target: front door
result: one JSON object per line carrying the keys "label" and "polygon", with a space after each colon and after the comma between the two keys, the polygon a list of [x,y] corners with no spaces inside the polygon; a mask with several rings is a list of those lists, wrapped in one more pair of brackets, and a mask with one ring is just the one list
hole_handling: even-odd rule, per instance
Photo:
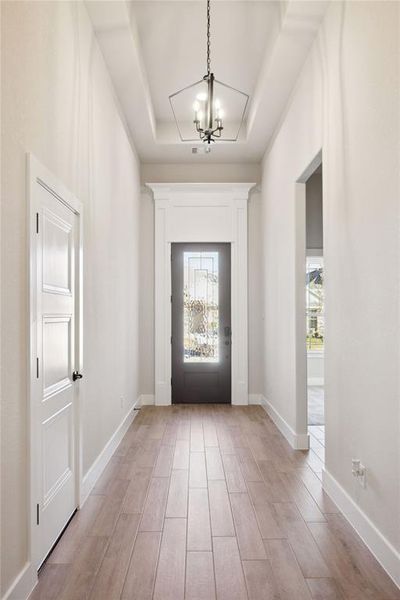
{"label": "front door", "polygon": [[76,487],[75,432],[75,390],[79,374],[74,372],[77,367],[78,330],[77,273],[80,259],[78,229],[78,216],[48,187],[36,179],[32,192],[37,209],[34,259],[36,266],[35,299],[36,312],[34,337],[36,341],[37,372],[32,375],[36,380],[33,401],[37,447],[36,475],[37,479],[37,528],[36,567],[41,564],[77,507]]}
{"label": "front door", "polygon": [[227,243],[173,243],[171,251],[172,296],[172,403],[231,403],[231,246]]}

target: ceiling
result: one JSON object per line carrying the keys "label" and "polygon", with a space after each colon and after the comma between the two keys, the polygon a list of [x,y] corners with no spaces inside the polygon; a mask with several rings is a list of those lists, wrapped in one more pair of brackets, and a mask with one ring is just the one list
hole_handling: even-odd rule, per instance
{"label": "ceiling", "polygon": [[[147,0],[128,2],[124,0],[88,0],[86,4],[127,124],[142,162],[169,163],[183,162],[250,163],[259,162],[284,110],[329,2],[322,1],[211,0],[211,53],[212,69],[217,79],[250,95],[244,123],[237,142],[216,142],[210,154],[204,154],[201,142],[184,142],[180,140],[169,101],[169,95],[192,83],[201,80],[206,71],[206,0]],[[226,122],[240,121],[239,114],[235,115],[226,113]],[[192,147],[198,147],[198,154],[192,154]]]}
{"label": "ceiling", "polygon": [[[167,122],[171,120],[171,109],[168,99],[168,95],[201,78],[206,72],[206,14],[204,1],[174,2],[131,2],[132,17],[136,20],[144,63],[148,79],[156,120]],[[212,4],[211,54],[213,71],[219,79],[250,94],[253,93],[268,40],[273,36],[278,18],[278,6],[276,2],[233,2],[219,1]]]}

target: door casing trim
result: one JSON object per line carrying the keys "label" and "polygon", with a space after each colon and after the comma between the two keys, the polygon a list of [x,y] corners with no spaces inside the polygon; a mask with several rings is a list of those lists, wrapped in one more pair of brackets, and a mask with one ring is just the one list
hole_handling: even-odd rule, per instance
{"label": "door casing trim", "polygon": [[303,442],[303,449],[309,449],[308,419],[307,362],[307,351],[305,346],[306,334],[306,325],[305,312],[306,308],[305,299],[306,243],[306,183],[309,178],[322,163],[322,147],[294,183],[295,217],[295,261],[294,265],[295,287],[294,305],[295,335],[295,396],[296,402],[295,411],[295,428],[296,434]]}
{"label": "door casing trim", "polygon": [[232,330],[232,405],[248,405],[248,345],[247,232],[247,207],[249,192],[256,183],[231,183],[227,184],[181,183],[172,184],[154,183],[146,183],[153,193],[155,208],[155,279],[154,283],[155,297],[155,405],[171,405],[171,385],[171,244],[175,242],[231,243],[231,308]]}
{"label": "door casing trim", "polygon": [[[39,477],[40,473],[36,457],[39,440],[35,405],[38,388],[36,373],[37,342],[36,335],[36,297],[37,293],[36,264],[37,249],[36,238],[36,213],[40,211],[35,192],[35,187],[38,183],[78,217],[77,227],[78,251],[75,258],[76,320],[76,367],[81,373],[83,365],[83,204],[32,154],[26,153],[27,218],[29,231],[27,238],[28,248],[27,248],[29,271],[28,292],[29,310],[27,355],[28,367],[27,389],[28,403],[27,428],[28,432],[28,501],[28,560],[36,577],[40,560],[39,556],[40,546],[39,532],[36,522],[36,506],[38,502],[40,485]],[[84,392],[84,379],[78,385],[74,384],[74,438],[75,460],[75,505],[79,508],[82,483],[81,406]]]}

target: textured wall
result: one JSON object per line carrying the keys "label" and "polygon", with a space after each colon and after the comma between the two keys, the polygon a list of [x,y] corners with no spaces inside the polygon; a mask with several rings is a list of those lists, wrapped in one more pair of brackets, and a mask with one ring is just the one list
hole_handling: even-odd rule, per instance
{"label": "textured wall", "polygon": [[87,471],[138,396],[138,236],[140,196],[138,162],[121,121],[107,73],[83,4],[76,2],[2,2],[2,257],[1,301],[2,305],[2,500],[2,561],[1,588],[3,594],[27,561],[27,357],[27,200],[25,192],[25,153],[30,151],[65,184],[84,203],[84,346],[85,396],[83,410],[83,469]]}
{"label": "textured wall", "polygon": [[[281,126],[263,162],[262,234],[265,326],[264,331],[264,394],[291,427],[296,430],[296,386],[295,323],[305,315],[295,313],[295,268],[296,208],[295,183],[322,147],[323,152],[324,204],[324,245],[326,308],[325,367],[327,442],[326,468],[392,544],[400,550],[399,437],[399,182],[398,174],[399,156],[399,4],[388,2],[335,2],[330,5],[316,42],[310,54]],[[363,491],[351,475],[351,457],[359,457],[368,468],[368,486]]]}

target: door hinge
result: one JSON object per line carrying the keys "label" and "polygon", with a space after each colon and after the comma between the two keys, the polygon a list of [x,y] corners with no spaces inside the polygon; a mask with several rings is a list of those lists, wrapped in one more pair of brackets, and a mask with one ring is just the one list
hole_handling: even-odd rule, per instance
{"label": "door hinge", "polygon": [[172,303],[172,295],[171,293],[170,299],[171,305]]}
{"label": "door hinge", "polygon": [[37,356],[36,363],[36,377],[39,378],[39,359]]}
{"label": "door hinge", "polygon": [[38,503],[36,506],[36,511],[37,525],[39,525],[40,520],[40,516],[39,505]]}
{"label": "door hinge", "polygon": [[172,387],[172,376],[171,378],[171,389]]}
{"label": "door hinge", "polygon": [[39,231],[39,214],[37,211],[36,216],[36,232],[38,235]]}
{"label": "door hinge", "polygon": [[173,339],[171,335],[170,342],[172,346],[172,341]]}

